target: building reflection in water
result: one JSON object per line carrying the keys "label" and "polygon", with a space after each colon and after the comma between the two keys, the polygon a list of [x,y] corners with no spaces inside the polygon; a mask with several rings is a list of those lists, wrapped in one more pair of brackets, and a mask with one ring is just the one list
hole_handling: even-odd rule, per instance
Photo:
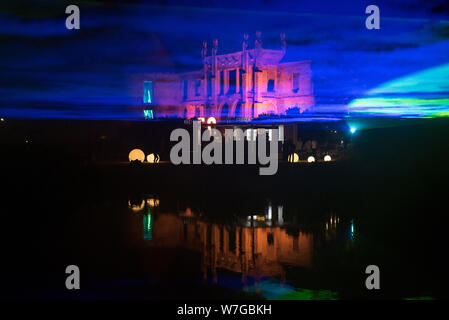
{"label": "building reflection in water", "polygon": [[199,268],[204,281],[209,281],[235,289],[240,288],[247,292],[258,294],[268,299],[338,299],[338,293],[325,289],[311,290],[292,286],[286,278],[287,271],[291,268],[312,269],[314,260],[321,246],[341,241],[339,240],[354,242],[354,224],[352,219],[350,224],[341,224],[340,217],[334,213],[327,216],[318,218],[317,224],[305,225],[297,221],[298,215],[285,215],[284,206],[279,204],[274,205],[269,201],[260,212],[246,216],[225,215],[226,219],[218,221],[219,214],[206,214],[201,210],[185,207],[181,210],[172,208],[160,207],[159,199],[151,196],[144,199],[136,199],[128,202],[128,207],[142,218],[138,220],[143,223],[134,226],[139,230],[143,230],[143,238],[141,231],[132,232],[134,240],[152,248],[171,250],[181,248],[197,253],[201,263],[195,265],[195,269]]}
{"label": "building reflection in water", "polygon": [[275,206],[267,205],[263,214],[257,214],[238,219],[233,224],[222,224],[206,221],[203,215],[193,212],[189,207],[177,214],[159,211],[159,200],[153,199],[147,199],[142,207],[129,203],[129,207],[134,211],[140,207],[143,218],[144,239],[151,240],[151,246],[160,247],[179,247],[201,253],[201,270],[204,279],[212,278],[214,282],[218,281],[218,273],[220,269],[241,274],[243,285],[245,286],[249,277],[257,281],[264,276],[270,276],[279,278],[285,282],[285,266],[291,266],[308,268],[312,266],[313,254],[313,233],[299,231],[291,233],[287,232],[287,226],[284,221],[283,205]]}
{"label": "building reflection in water", "polygon": [[144,239],[147,240],[152,240],[152,232],[153,226],[152,215],[150,209],[148,209],[148,213],[144,214],[143,217],[144,236]]}
{"label": "building reflection in water", "polygon": [[146,240],[152,240],[153,236],[153,223],[152,210],[159,206],[159,199],[151,197],[143,200],[131,201],[130,199],[128,202],[128,207],[134,212],[138,212],[142,213],[143,219],[143,238]]}

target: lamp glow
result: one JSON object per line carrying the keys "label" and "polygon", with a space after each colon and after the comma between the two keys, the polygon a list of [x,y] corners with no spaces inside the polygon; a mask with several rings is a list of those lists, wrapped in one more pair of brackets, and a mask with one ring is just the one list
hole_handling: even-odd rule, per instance
{"label": "lamp glow", "polygon": [[159,206],[159,199],[151,198],[150,198],[146,200],[147,205],[150,207],[155,207]]}
{"label": "lamp glow", "polygon": [[147,156],[147,162],[150,163],[158,163],[160,159],[158,154],[152,153]]}
{"label": "lamp glow", "polygon": [[315,162],[315,158],[313,156],[309,156],[307,160],[309,163]]}
{"label": "lamp glow", "polygon": [[327,162],[332,160],[330,155],[326,155],[324,158],[324,161]]}
{"label": "lamp glow", "polygon": [[289,155],[288,158],[288,162],[299,162],[299,157],[297,153],[293,153]]}
{"label": "lamp glow", "polygon": [[144,209],[145,203],[143,199],[142,202],[139,204],[132,204],[131,201],[128,201],[128,207],[133,210],[132,211],[136,212],[140,211]]}
{"label": "lamp glow", "polygon": [[207,124],[216,124],[216,120],[215,117],[209,117],[207,120]]}
{"label": "lamp glow", "polygon": [[145,155],[143,151],[139,149],[133,149],[129,154],[129,161],[133,161],[137,160],[141,162],[143,162],[145,159]]}

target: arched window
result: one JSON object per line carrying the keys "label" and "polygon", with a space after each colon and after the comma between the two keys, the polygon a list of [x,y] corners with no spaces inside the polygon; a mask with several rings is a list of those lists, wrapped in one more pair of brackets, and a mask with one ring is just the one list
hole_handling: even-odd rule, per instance
{"label": "arched window", "polygon": [[292,76],[292,90],[294,93],[298,93],[299,91],[300,82],[299,73],[294,73]]}
{"label": "arched window", "polygon": [[234,94],[236,91],[236,84],[237,82],[236,75],[237,77],[236,70],[230,70],[229,73],[229,85],[228,94]]}
{"label": "arched window", "polygon": [[227,103],[225,104],[224,104],[221,110],[221,118],[227,118],[229,115],[229,107]]}
{"label": "arched window", "polygon": [[195,96],[199,96],[201,95],[200,91],[201,85],[201,80],[196,80],[195,83]]}
{"label": "arched window", "polygon": [[241,118],[243,117],[242,112],[242,106],[241,102],[238,102],[235,109],[235,118]]}

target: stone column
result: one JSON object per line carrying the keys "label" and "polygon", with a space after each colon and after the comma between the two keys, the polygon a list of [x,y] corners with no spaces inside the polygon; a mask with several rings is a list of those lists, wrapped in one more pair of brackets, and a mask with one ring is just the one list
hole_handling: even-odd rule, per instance
{"label": "stone column", "polygon": [[234,92],[239,93],[240,93],[240,68],[237,68],[236,71],[236,91]]}
{"label": "stone column", "polygon": [[207,97],[207,76],[208,68],[206,60],[207,52],[207,41],[203,41],[203,47],[201,52],[203,64],[203,78],[204,83],[203,87],[204,97],[208,98]]}

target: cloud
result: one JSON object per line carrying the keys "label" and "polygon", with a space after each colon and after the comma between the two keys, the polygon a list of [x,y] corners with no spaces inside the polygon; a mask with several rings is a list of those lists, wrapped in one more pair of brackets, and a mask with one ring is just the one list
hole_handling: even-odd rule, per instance
{"label": "cloud", "polygon": [[140,75],[151,72],[178,72],[198,69],[201,65],[200,54],[202,40],[220,39],[219,53],[241,49],[242,33],[249,32],[252,38],[256,29],[262,29],[266,48],[279,46],[279,32],[286,32],[288,60],[311,60],[317,105],[342,105],[387,81],[446,62],[449,55],[448,24],[440,19],[444,9],[436,13],[434,7],[413,2],[396,1],[381,3],[381,30],[369,31],[364,28],[364,5],[351,3],[338,8],[331,2],[281,2],[269,1],[264,4],[256,1],[233,8],[230,3],[215,2],[215,6],[198,2],[196,6],[184,7],[178,2],[167,1],[179,6],[161,5],[151,6],[140,3],[110,6],[95,2],[89,5],[83,2],[81,8],[81,29],[76,31],[65,29],[65,14],[57,11],[25,19],[16,12],[12,11],[0,14],[0,65],[2,72],[0,79],[0,114],[14,116],[14,109],[19,114],[35,115],[35,111],[28,113],[24,112],[27,108],[44,111],[48,105],[49,115],[65,108],[72,114],[93,114],[107,118],[121,114],[125,117],[129,106],[138,105],[142,100],[138,90],[132,89],[140,85],[133,82]]}

